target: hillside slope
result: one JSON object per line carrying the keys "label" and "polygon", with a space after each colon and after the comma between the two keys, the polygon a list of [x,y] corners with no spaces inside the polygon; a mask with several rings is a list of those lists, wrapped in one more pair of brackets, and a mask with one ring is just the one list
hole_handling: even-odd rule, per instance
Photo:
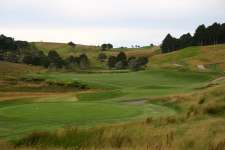
{"label": "hillside slope", "polygon": [[[55,50],[61,55],[65,57],[65,56],[74,55],[82,53],[86,53],[91,56],[98,54],[100,51],[100,47],[96,46],[80,45],[79,44],[74,48],[65,43],[59,43],[41,42],[35,42],[34,45],[39,49],[47,53],[51,50]],[[155,47],[151,47],[133,48],[115,48],[111,50],[105,51],[106,54],[110,55],[110,54],[114,55],[121,51],[123,51],[129,56],[152,56],[152,52],[157,53],[159,52],[159,47],[157,46],[153,46]],[[95,53],[97,54],[92,54]]]}
{"label": "hillside slope", "polygon": [[2,61],[0,61],[0,80],[11,79],[15,79],[21,77],[23,77],[25,74],[34,73],[40,72],[45,70],[44,68],[32,66],[27,65],[23,64],[13,63]]}
{"label": "hillside slope", "polygon": [[[37,49],[44,51],[47,54],[50,50],[54,50],[58,52],[61,56],[65,58],[71,55],[76,56],[78,56],[83,53],[87,54],[87,55],[90,59],[92,68],[104,68],[106,65],[106,63],[102,63],[98,61],[98,55],[101,53],[100,48],[101,47],[95,46],[79,45],[79,44],[74,47],[74,48],[65,43],[58,43],[40,42],[34,42],[36,43],[32,43],[37,47]],[[112,55],[116,56],[118,53],[122,51],[125,52],[128,57],[132,56],[141,57],[141,56],[146,57],[150,57],[156,54],[159,54],[160,52],[160,48],[156,46],[151,47],[133,48],[116,48],[109,50],[103,52],[108,56]]]}
{"label": "hillside slope", "polygon": [[151,63],[153,66],[170,67],[185,67],[193,69],[203,70],[207,70],[220,71],[225,70],[225,43],[220,45],[204,46],[190,47],[177,51],[165,54],[161,54],[151,57]]}
{"label": "hillside slope", "polygon": [[34,43],[37,48],[45,52],[46,53],[47,53],[51,50],[54,50],[58,52],[61,56],[65,57],[71,55],[73,55],[79,53],[89,53],[99,51],[99,47],[95,46],[93,46],[79,45],[79,44],[74,48],[65,43],[59,43],[43,42],[36,42]]}

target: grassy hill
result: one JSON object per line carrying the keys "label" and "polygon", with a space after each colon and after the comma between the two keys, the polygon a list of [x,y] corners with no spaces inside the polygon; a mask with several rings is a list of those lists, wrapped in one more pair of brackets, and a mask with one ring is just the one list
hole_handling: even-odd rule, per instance
{"label": "grassy hill", "polygon": [[222,45],[204,46],[190,47],[177,51],[166,54],[163,54],[155,55],[151,57],[151,61],[152,65],[168,67],[174,66],[172,67],[184,67],[197,70],[205,70],[209,69],[211,70],[218,71],[225,70],[225,44],[220,44]]}
{"label": "grassy hill", "polygon": [[[79,44],[74,48],[65,43],[58,43],[40,42],[34,42],[36,43],[32,43],[39,49],[42,50],[46,53],[47,53],[51,50],[55,50],[61,55],[65,57],[71,55],[76,55],[82,53],[86,53],[90,56],[94,56],[100,53],[100,47],[96,46],[79,45]],[[159,47],[155,46],[154,47],[150,47],[134,48],[115,48],[104,52],[109,55],[111,54],[114,55],[121,51],[122,51],[126,52],[128,56],[151,56],[153,52],[157,51],[158,53],[159,51]]]}
{"label": "grassy hill", "polygon": [[61,56],[65,57],[71,55],[75,55],[81,53],[89,53],[94,52],[92,53],[99,51],[99,47],[95,46],[93,46],[79,45],[79,44],[74,48],[65,43],[58,43],[42,42],[35,42],[37,43],[33,43],[37,48],[45,52],[46,53],[47,53],[51,50],[54,50],[58,52]]}
{"label": "grassy hill", "polygon": [[[225,80],[224,75],[220,73],[224,67],[224,63],[225,45],[218,45],[214,46],[194,47],[187,48],[168,54],[159,54],[159,47],[148,47],[136,49],[115,49],[105,52],[108,55],[115,55],[120,51],[124,51],[130,56],[149,56],[150,60],[149,69],[136,72],[105,72],[85,73],[54,71],[49,71],[39,67],[35,67],[27,65],[4,62],[0,62],[0,138],[12,142],[8,145],[0,142],[0,146],[6,149],[20,149],[29,150],[34,148],[53,149],[59,148],[92,149],[116,150],[120,149],[129,150],[150,149],[157,150],[161,149],[176,150],[199,150],[203,149],[214,150],[221,150],[225,148],[224,140],[225,138],[225,122],[224,118],[225,112]],[[74,49],[65,44],[59,43],[35,43],[38,48],[45,51],[46,53],[50,50],[56,50],[64,57],[71,55],[77,55],[84,52],[90,57],[93,62],[97,65],[96,57],[100,52],[98,47],[92,47],[79,45]],[[80,85],[85,85],[85,88],[79,88]],[[15,148],[14,145],[23,147]],[[198,71],[201,69],[206,71]]]}
{"label": "grassy hill", "polygon": [[[167,54],[160,54],[160,48],[156,46],[152,47],[134,48],[116,48],[104,52],[107,56],[113,55],[117,55],[120,51],[124,51],[128,56],[144,56],[150,58],[150,62],[149,66],[177,68],[186,68],[194,70],[209,70],[220,71],[225,70],[225,44],[220,44],[222,45],[202,46],[190,47],[177,51],[172,52]],[[86,53],[90,58],[92,63],[92,67],[96,68],[101,68],[105,65],[96,60],[100,52],[100,48],[96,46],[91,46],[79,45],[75,48],[73,48],[68,45],[64,43],[54,43],[40,42],[38,43],[34,43],[38,49],[42,50],[46,53],[51,50],[56,50],[61,56],[66,57],[70,55],[79,55],[82,53]]]}
{"label": "grassy hill", "polygon": [[0,61],[0,80],[10,79],[14,79],[24,76],[25,74],[34,73],[40,72],[46,70],[40,67],[36,67],[23,64],[13,63],[2,61]]}
{"label": "grassy hill", "polygon": [[[97,59],[99,54],[101,53],[100,48],[101,47],[95,46],[79,45],[79,44],[74,48],[65,43],[58,43],[40,42],[35,42],[37,43],[33,43],[38,49],[43,51],[47,54],[50,50],[54,50],[58,52],[63,58],[70,56],[70,55],[77,56],[83,53],[87,54],[91,61],[91,64],[92,68],[104,68],[105,64],[98,61]],[[142,56],[149,57],[159,53],[159,47],[155,46],[153,47],[133,48],[116,48],[109,50],[103,52],[108,56],[112,55],[116,56],[120,51],[124,51],[127,55],[128,56]]]}

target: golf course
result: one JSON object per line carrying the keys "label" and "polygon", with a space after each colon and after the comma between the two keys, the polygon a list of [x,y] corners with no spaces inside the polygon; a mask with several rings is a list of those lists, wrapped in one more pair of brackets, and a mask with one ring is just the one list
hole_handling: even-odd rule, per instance
{"label": "golf course", "polygon": [[169,34],[165,38],[160,45],[150,44],[146,46],[133,45],[129,47],[115,47],[109,43],[104,43],[100,46],[77,44],[71,41],[67,43],[18,41],[11,37],[0,35],[0,150],[225,150],[225,31],[225,24],[216,23],[207,27],[200,25],[193,35],[189,33],[176,38]]}
{"label": "golf course", "polygon": [[147,116],[157,117],[175,115],[177,112],[173,108],[152,104],[148,100],[149,98],[157,96],[163,96],[181,93],[191,92],[207,83],[215,78],[216,75],[208,73],[183,72],[174,70],[154,70],[152,71],[131,72],[125,73],[102,73],[84,74],[62,73],[45,73],[28,75],[28,78],[32,78],[37,80],[41,80],[55,82],[63,82],[67,83],[76,81],[87,85],[90,89],[83,93],[78,91],[71,94],[66,94],[60,97],[55,96],[51,96],[39,98],[29,98],[29,96],[23,99],[23,98],[8,100],[0,103],[1,129],[0,127],[2,137],[16,137],[32,131],[43,129],[50,130],[72,125],[79,126],[93,126],[97,124],[109,123],[133,120],[136,119],[142,119]]}

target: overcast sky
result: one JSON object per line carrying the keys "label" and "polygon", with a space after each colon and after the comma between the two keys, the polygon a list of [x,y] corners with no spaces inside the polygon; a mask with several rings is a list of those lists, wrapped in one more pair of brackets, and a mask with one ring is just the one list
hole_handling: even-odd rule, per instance
{"label": "overcast sky", "polygon": [[105,42],[109,42],[117,46],[129,46],[137,44],[142,45],[147,45],[151,43],[159,44],[168,32],[175,36],[179,36],[184,33],[189,32],[193,33],[196,27],[201,24],[209,25],[215,22],[225,22],[225,0],[0,0],[0,34],[5,34],[8,36],[12,36],[19,40],[38,41],[66,42],[73,41],[76,43],[98,45]]}

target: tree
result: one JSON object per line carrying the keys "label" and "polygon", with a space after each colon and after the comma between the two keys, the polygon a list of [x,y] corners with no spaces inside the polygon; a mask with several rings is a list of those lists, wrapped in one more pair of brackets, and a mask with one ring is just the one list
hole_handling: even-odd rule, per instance
{"label": "tree", "polygon": [[53,50],[49,51],[48,55],[48,59],[50,64],[55,65],[56,68],[62,68],[64,64],[64,62],[57,52]]}
{"label": "tree", "polygon": [[128,59],[129,61],[128,60],[128,65],[130,69],[136,71],[142,69],[142,67],[146,65],[148,62],[148,58],[144,57],[139,57],[135,58],[137,57],[133,57]]}
{"label": "tree", "polygon": [[80,69],[88,69],[90,64],[89,61],[89,60],[86,54],[81,54],[79,58],[79,61]]}
{"label": "tree", "polygon": [[207,45],[210,44],[218,44],[220,35],[220,28],[221,28],[220,24],[216,23],[214,23],[214,24],[208,27],[207,30],[208,35],[207,39],[208,37],[207,42],[208,42]]}
{"label": "tree", "polygon": [[190,46],[199,46],[208,45],[225,43],[225,24],[223,24],[215,23],[207,27],[203,24],[203,25],[198,26],[195,32],[193,38],[190,33],[185,34],[183,35],[178,39],[172,37],[169,33],[163,41],[161,45],[162,53],[165,53],[180,49]]}
{"label": "tree", "polygon": [[117,56],[116,60],[117,58],[117,62],[120,61],[122,61],[126,62],[127,61],[127,57],[125,53],[124,52],[120,52]]}
{"label": "tree", "polygon": [[138,57],[137,60],[139,66],[143,66],[147,65],[149,61],[147,57]]}
{"label": "tree", "polygon": [[107,43],[107,48],[110,49],[114,48],[113,47],[113,45],[109,43],[108,45]]}
{"label": "tree", "polygon": [[127,61],[127,57],[125,53],[124,52],[120,52],[117,56],[116,60],[117,62],[121,62],[122,64],[122,69],[126,68],[128,64]]}
{"label": "tree", "polygon": [[10,50],[11,51],[15,51],[16,49],[16,45],[14,39],[10,37],[6,37],[5,35],[0,35],[0,49],[3,50],[7,51]]}
{"label": "tree", "polygon": [[107,50],[107,44],[102,44],[101,47],[102,52],[103,51]]}
{"label": "tree", "polygon": [[49,63],[48,58],[43,52],[44,51],[32,51],[30,52],[24,53],[22,58],[22,62],[26,64],[34,65],[39,66],[48,67]]}
{"label": "tree", "polygon": [[108,63],[107,63],[109,68],[114,68],[117,61],[117,58],[114,56],[110,56],[108,59]]}
{"label": "tree", "polygon": [[30,46],[29,42],[25,41],[15,41],[16,49],[19,49],[30,48]]}
{"label": "tree", "polygon": [[180,42],[180,48],[184,48],[192,45],[193,41],[192,43],[192,39],[193,39],[190,33],[188,33],[183,35],[179,38]]}
{"label": "tree", "polygon": [[196,30],[194,36],[194,41],[196,45],[205,45],[206,41],[206,29],[205,25],[200,25]]}
{"label": "tree", "polygon": [[72,56],[68,56],[70,57],[66,58],[65,62],[68,64],[79,64],[79,58]]}
{"label": "tree", "polygon": [[135,71],[139,70],[139,65],[136,57],[129,59],[128,63],[128,67],[132,70]]}
{"label": "tree", "polygon": [[8,51],[4,53],[3,56],[3,60],[6,61],[16,63],[18,63],[19,59],[19,56],[15,53],[11,51]]}
{"label": "tree", "polygon": [[169,33],[163,41],[161,47],[163,53],[166,53],[176,50],[178,44],[177,43],[177,39],[173,38]]}
{"label": "tree", "polygon": [[0,49],[0,61],[3,61],[4,59],[3,54]]}
{"label": "tree", "polygon": [[118,61],[117,63],[116,61],[115,68],[119,70],[124,69],[127,67],[127,63],[126,65],[123,61]]}
{"label": "tree", "polygon": [[219,39],[219,43],[225,43],[225,24],[224,22],[221,26],[220,30]]}
{"label": "tree", "polygon": [[102,53],[99,54],[97,59],[101,62],[104,62],[107,58],[106,54]]}
{"label": "tree", "polygon": [[72,70],[77,70],[75,69],[79,68],[79,58],[78,57],[70,56],[68,58],[67,57],[65,61],[66,63],[66,68]]}
{"label": "tree", "polygon": [[132,56],[130,57],[129,57],[127,61],[128,61],[128,63],[132,60],[137,58],[133,56]]}
{"label": "tree", "polygon": [[101,50],[104,51],[108,50],[113,48],[113,45],[109,43],[110,44],[102,44],[101,46]]}
{"label": "tree", "polygon": [[76,44],[71,41],[72,42],[70,42],[67,44],[73,48],[77,47],[76,46]]}
{"label": "tree", "polygon": [[33,63],[31,64],[36,65],[38,65],[46,67],[48,67],[49,64],[47,56],[44,56],[46,55],[42,52],[44,51],[37,51],[33,53]]}

